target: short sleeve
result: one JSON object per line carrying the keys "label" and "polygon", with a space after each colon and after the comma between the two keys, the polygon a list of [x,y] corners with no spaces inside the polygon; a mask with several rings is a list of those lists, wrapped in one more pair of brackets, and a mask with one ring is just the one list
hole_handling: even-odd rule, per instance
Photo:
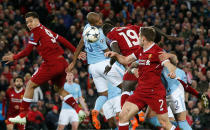
{"label": "short sleeve", "polygon": [[187,77],[184,71],[182,71],[182,79],[186,84],[187,82]]}
{"label": "short sleeve", "polygon": [[108,45],[111,47],[112,43],[117,42],[117,41],[113,35],[115,35],[111,33],[110,35],[110,32],[107,36],[106,40]]}
{"label": "short sleeve", "polygon": [[28,44],[29,43],[30,44],[37,45],[39,41],[40,37],[41,36],[37,33],[39,32],[32,32],[30,35]]}
{"label": "short sleeve", "polygon": [[163,66],[165,62],[168,62],[169,60],[170,59],[163,60],[165,61],[160,61],[159,56],[162,54],[159,52],[165,52],[165,50],[161,48],[158,48],[157,55],[158,55],[158,59],[161,65]]}

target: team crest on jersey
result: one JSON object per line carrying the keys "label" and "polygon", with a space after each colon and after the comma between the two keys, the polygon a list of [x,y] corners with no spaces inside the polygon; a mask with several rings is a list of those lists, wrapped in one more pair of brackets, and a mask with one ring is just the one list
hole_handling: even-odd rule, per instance
{"label": "team crest on jersey", "polygon": [[150,59],[152,56],[152,54],[149,54],[148,58]]}
{"label": "team crest on jersey", "polygon": [[32,32],[29,39],[30,41],[34,41],[34,34]]}

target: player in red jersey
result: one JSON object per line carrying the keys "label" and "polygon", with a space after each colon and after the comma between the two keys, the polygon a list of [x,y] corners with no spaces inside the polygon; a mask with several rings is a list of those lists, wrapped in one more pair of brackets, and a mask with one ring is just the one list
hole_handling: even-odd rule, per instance
{"label": "player in red jersey", "polygon": [[151,109],[157,113],[160,124],[167,130],[172,130],[176,128],[176,127],[172,125],[169,121],[167,112],[166,97],[166,91],[161,81],[161,72],[163,68],[163,66],[167,67],[169,71],[169,75],[172,79],[176,77],[175,73],[175,66],[172,65],[169,60],[161,61],[160,62],[159,56],[163,50],[162,48],[161,48],[153,42],[155,38],[155,29],[154,29],[150,27],[142,27],[141,26],[139,35],[140,37],[140,44],[142,47],[140,48],[134,53],[126,57],[119,54],[115,52],[109,52],[105,53],[105,56],[110,57],[115,57],[118,61],[119,62],[124,65],[127,65],[137,60],[138,60],[139,64],[138,73],[139,76],[138,81],[138,86],[134,92],[134,94],[130,96],[126,102],[125,103],[123,107],[119,117],[120,121],[119,126],[119,130],[128,130],[129,120],[132,117],[147,104],[151,107]]}
{"label": "player in red jersey", "polygon": [[[9,118],[17,116],[19,113],[19,111],[23,96],[25,91],[23,87],[24,85],[24,81],[22,77],[19,76],[14,79],[14,87],[8,88],[6,92],[6,96],[3,101],[3,108],[6,108],[5,107],[5,105],[8,104],[7,108],[7,112],[5,115],[5,109],[4,109],[3,109],[2,114],[4,116],[6,115],[6,119],[5,122],[7,126],[7,130],[13,130],[14,126],[14,124],[8,120]],[[23,125],[17,124],[18,129],[20,130],[24,130],[25,126],[26,125]]]}
{"label": "player in red jersey", "polygon": [[43,62],[38,70],[34,73],[32,77],[28,82],[26,88],[21,106],[20,111],[21,112],[17,117],[8,119],[12,122],[17,123],[25,123],[25,118],[29,108],[29,106],[32,101],[34,90],[36,87],[50,80],[58,87],[58,92],[63,98],[64,96],[64,101],[75,109],[79,114],[80,119],[83,119],[85,116],[85,114],[78,105],[71,94],[64,90],[63,86],[65,82],[66,78],[66,75],[65,70],[68,66],[67,62],[62,55],[64,54],[64,52],[62,48],[57,44],[57,42],[62,43],[62,44],[73,52],[75,51],[75,47],[69,42],[61,36],[53,32],[41,24],[39,20],[39,17],[36,12],[28,12],[25,16],[26,24],[29,29],[31,30],[30,39],[26,48],[17,54],[10,54],[2,58],[3,61],[8,61],[10,62],[14,60],[17,60],[28,55],[32,50],[35,46],[36,47],[39,54],[43,58],[44,62]]}

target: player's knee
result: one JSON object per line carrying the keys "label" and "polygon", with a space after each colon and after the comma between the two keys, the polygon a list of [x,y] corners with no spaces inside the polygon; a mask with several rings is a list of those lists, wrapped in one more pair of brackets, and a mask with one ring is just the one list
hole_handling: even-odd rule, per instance
{"label": "player's knee", "polygon": [[121,123],[124,123],[128,121],[129,120],[127,115],[128,111],[124,109],[124,111],[121,111],[119,115],[119,119]]}
{"label": "player's knee", "polygon": [[31,89],[29,90],[34,89],[37,87],[38,87],[38,85],[30,80],[29,80],[26,86],[26,89]]}
{"label": "player's knee", "polygon": [[58,125],[58,126],[57,130],[64,130],[64,127],[66,126],[62,125]]}
{"label": "player's knee", "polygon": [[73,123],[72,126],[72,130],[77,130],[78,128],[78,123]]}

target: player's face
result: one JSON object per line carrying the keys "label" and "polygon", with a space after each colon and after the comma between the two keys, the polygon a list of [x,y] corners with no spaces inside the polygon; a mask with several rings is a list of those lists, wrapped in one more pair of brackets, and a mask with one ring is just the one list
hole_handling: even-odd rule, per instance
{"label": "player's face", "polygon": [[100,17],[96,17],[96,21],[95,26],[100,27],[103,25],[102,18]]}
{"label": "player's face", "polygon": [[26,24],[29,29],[30,30],[31,30],[37,27],[39,23],[39,20],[37,18],[29,17],[27,18],[26,19]]}
{"label": "player's face", "polygon": [[15,81],[15,86],[16,88],[20,88],[23,87],[23,80],[21,78],[17,78]]}
{"label": "player's face", "polygon": [[69,72],[68,74],[67,72],[66,80],[69,82],[73,82],[74,76],[75,75],[71,72]]}

